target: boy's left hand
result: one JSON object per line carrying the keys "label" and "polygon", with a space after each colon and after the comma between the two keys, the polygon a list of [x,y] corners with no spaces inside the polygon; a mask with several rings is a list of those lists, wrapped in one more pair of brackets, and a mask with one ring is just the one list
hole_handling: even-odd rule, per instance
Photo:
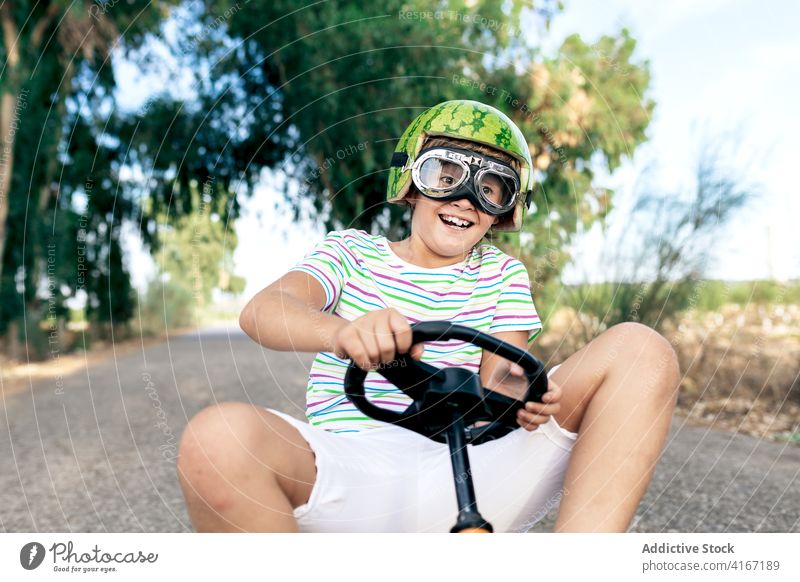
{"label": "boy's left hand", "polygon": [[[560,409],[560,401],[562,394],[561,388],[553,380],[548,378],[548,391],[542,396],[543,403],[531,402],[526,403],[525,409],[520,409],[517,414],[517,424],[529,431],[535,430],[538,426],[547,422],[550,416],[558,413]],[[513,398],[522,399],[527,389],[527,382],[523,368],[517,364],[509,362],[504,362],[496,367],[488,384],[489,388]]]}
{"label": "boy's left hand", "polygon": [[[544,424],[549,420],[549,417],[559,412],[560,408],[560,401],[562,393],[561,388],[553,380],[548,378],[548,389],[542,398],[542,403],[534,402],[527,402],[524,409],[520,409],[517,413],[517,423],[523,428],[529,431],[535,430],[539,425]],[[511,364],[509,375],[524,379],[525,377],[523,368],[516,364]]]}
{"label": "boy's left hand", "polygon": [[560,402],[562,391],[560,387],[550,379],[548,379],[548,389],[542,398],[543,403],[533,402],[527,402],[524,409],[520,409],[517,413],[517,423],[522,427],[529,431],[535,430],[539,425],[547,422],[550,416],[557,414],[560,410]]}

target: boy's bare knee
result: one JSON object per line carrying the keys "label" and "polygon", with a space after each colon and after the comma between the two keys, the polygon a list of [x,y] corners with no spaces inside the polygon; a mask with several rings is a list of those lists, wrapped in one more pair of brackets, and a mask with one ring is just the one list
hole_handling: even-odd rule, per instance
{"label": "boy's bare knee", "polygon": [[627,347],[627,351],[634,354],[640,354],[641,358],[662,357],[666,354],[674,356],[675,352],[670,343],[664,336],[649,326],[636,322],[624,322],[614,326],[609,329],[609,333],[613,335]]}
{"label": "boy's bare knee", "polygon": [[677,355],[671,343],[660,333],[648,326],[635,322],[624,322],[609,329],[626,347],[625,351],[628,362],[624,364],[626,368],[632,365],[641,370],[643,377],[653,378],[653,388],[661,390],[670,395],[675,394],[680,378],[680,369]]}
{"label": "boy's bare knee", "polygon": [[190,421],[183,433],[179,447],[177,468],[187,494],[192,494],[205,499],[213,505],[224,505],[230,491],[235,490],[237,479],[264,462],[254,451],[263,445],[264,426],[263,421],[254,406],[245,403],[230,402],[206,407]]}
{"label": "boy's bare knee", "polygon": [[305,502],[309,496],[308,491],[316,478],[313,453],[299,432],[282,418],[264,409],[246,403],[229,402],[208,407],[196,415],[186,427],[179,446],[178,469],[185,495],[201,498],[214,509],[222,512],[242,493],[238,490],[242,484],[254,479],[263,481],[264,486],[274,485],[281,488],[295,505]]}
{"label": "boy's bare knee", "polygon": [[216,455],[220,448],[227,448],[231,440],[237,441],[247,430],[247,421],[255,418],[251,412],[252,406],[237,402],[228,402],[206,407],[192,418],[183,432],[179,447],[179,465],[193,464],[197,461],[207,461]]}

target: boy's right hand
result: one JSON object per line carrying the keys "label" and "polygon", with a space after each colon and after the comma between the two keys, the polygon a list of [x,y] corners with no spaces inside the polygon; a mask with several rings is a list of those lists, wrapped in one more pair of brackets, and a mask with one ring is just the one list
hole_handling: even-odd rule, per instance
{"label": "boy's right hand", "polygon": [[333,338],[334,353],[341,358],[350,358],[360,368],[366,371],[377,368],[380,364],[387,364],[395,360],[398,354],[410,353],[411,357],[416,360],[420,359],[424,350],[422,344],[411,345],[412,333],[410,325],[404,316],[392,307],[367,313],[343,326]]}

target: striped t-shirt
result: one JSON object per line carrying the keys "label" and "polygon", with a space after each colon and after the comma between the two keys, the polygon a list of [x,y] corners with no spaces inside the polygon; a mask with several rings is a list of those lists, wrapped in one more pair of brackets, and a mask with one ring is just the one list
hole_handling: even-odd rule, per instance
{"label": "striped t-shirt", "polygon": [[[490,333],[521,330],[529,331],[528,344],[541,332],[542,324],[532,301],[528,273],[521,262],[488,243],[478,243],[464,262],[439,268],[425,268],[410,264],[397,256],[384,236],[371,235],[362,230],[351,229],[331,232],[296,265],[289,270],[301,270],[317,279],[325,290],[326,300],[323,310],[351,321],[370,311],[391,307],[403,314],[409,322],[446,320]],[[350,362],[329,352],[319,352],[311,367],[307,389],[307,418],[311,424],[333,432],[357,432],[386,425],[364,415],[349,400],[343,392],[344,375]],[[482,349],[457,339],[445,342],[425,342],[422,361],[440,367],[463,367],[479,373]],[[365,394],[375,405],[401,412],[411,403],[411,399],[375,371],[368,371],[365,382]]]}

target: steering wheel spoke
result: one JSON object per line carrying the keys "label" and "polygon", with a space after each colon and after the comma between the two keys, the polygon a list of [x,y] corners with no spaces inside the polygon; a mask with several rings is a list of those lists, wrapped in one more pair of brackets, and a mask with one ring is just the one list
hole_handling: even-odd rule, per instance
{"label": "steering wheel spoke", "polygon": [[415,360],[408,354],[402,354],[391,363],[378,367],[377,372],[414,400],[420,400],[423,396],[433,378],[442,371],[438,368],[426,363]]}

